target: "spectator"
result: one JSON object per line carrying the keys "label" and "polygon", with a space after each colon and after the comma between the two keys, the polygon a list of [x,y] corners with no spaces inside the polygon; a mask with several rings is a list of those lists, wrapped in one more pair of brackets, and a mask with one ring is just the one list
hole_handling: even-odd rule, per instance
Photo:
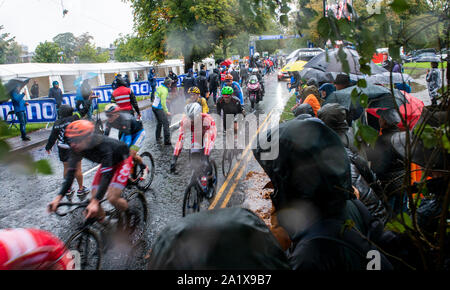
{"label": "spectator", "polygon": [[209,100],[209,94],[208,81],[206,75],[206,71],[200,71],[200,75],[197,77],[195,82],[197,87],[200,89],[201,97],[207,99],[205,100]]}
{"label": "spectator", "polygon": [[129,74],[125,74],[124,79],[124,80],[126,83],[126,87],[129,88],[130,88],[131,83],[130,82],[128,75]]}
{"label": "spectator", "polygon": [[58,81],[54,81],[52,84],[53,86],[54,87],[50,88],[48,97],[51,98],[55,99],[56,103],[56,107],[58,110],[61,105],[63,96],[62,90],[59,87],[59,83]]}
{"label": "spectator", "polygon": [[169,92],[169,88],[171,87],[172,79],[166,78],[163,84],[157,88],[155,99],[152,105],[152,110],[156,118],[157,122],[155,133],[156,137],[156,141],[159,142],[161,138],[161,129],[164,129],[164,145],[171,145],[170,138],[170,131],[168,117],[172,116],[167,107],[167,99]]}
{"label": "spectator", "polygon": [[402,189],[403,177],[405,174],[405,168],[402,156],[396,151],[391,142],[392,135],[400,131],[397,124],[402,120],[396,109],[386,109],[388,110],[379,109],[376,113],[380,116],[379,121],[381,132],[381,136],[379,136],[373,148],[368,148],[367,153],[368,161],[370,161],[372,170],[374,171],[380,181],[385,193],[388,197],[388,201],[393,211],[394,216],[398,214],[403,210],[406,209],[406,195]]}
{"label": "spectator", "polygon": [[171,70],[169,70],[169,77],[172,81],[170,89],[171,92],[176,93],[178,82],[178,76]]}
{"label": "spectator", "polygon": [[334,84],[336,88],[336,90],[342,90],[350,86],[350,79],[348,75],[344,74],[338,74],[336,77]]}
{"label": "spectator", "polygon": [[336,91],[336,87],[333,84],[329,83],[324,83],[326,84],[322,84],[319,89],[319,92],[323,100],[327,100],[326,99],[329,95],[335,91]]}
{"label": "spectator", "polygon": [[31,94],[30,98],[33,99],[39,98],[39,86],[36,80],[35,79],[31,88]]}
{"label": "spectator", "polygon": [[183,86],[185,95],[185,98],[189,98],[188,92],[190,88],[196,86],[196,80],[194,76],[194,72],[193,72],[192,68],[188,70],[188,74],[186,76],[183,80],[181,85]]}
{"label": "spectator", "polygon": [[213,71],[213,73],[208,76],[209,87],[210,93],[213,97],[214,104],[216,104],[217,100],[218,89],[220,86],[220,73],[219,69],[215,68]]}
{"label": "spectator", "polygon": [[112,85],[111,85],[113,90],[117,89],[118,88],[117,83],[117,78],[118,78],[123,76],[119,73],[120,74],[115,74],[115,77],[112,83]]}
{"label": "spectator", "polygon": [[[367,252],[378,249],[364,237],[368,235],[375,244],[384,239],[383,226],[378,220],[373,218],[362,203],[352,197],[353,190],[351,180],[350,164],[347,153],[338,136],[329,128],[316,118],[308,118],[304,120],[291,120],[280,125],[276,131],[267,133],[272,146],[277,146],[279,154],[274,159],[262,154],[270,154],[272,148],[264,149],[258,146],[253,152],[256,159],[268,175],[274,187],[274,192],[271,197],[279,225],[285,229],[292,243],[288,255],[289,263],[294,270],[325,271],[345,271],[366,270],[368,265]],[[392,265],[379,250],[381,270],[392,270]],[[345,226],[347,220],[352,220],[355,226],[349,227]]]}
{"label": "spectator", "polygon": [[151,100],[153,103],[155,95],[156,91],[156,84],[157,86],[156,77],[156,72],[154,68],[151,68],[149,73],[148,76],[148,80],[152,91],[151,96]]}
{"label": "spectator", "polygon": [[352,177],[352,184],[358,191],[358,198],[368,209],[373,216],[380,219],[384,223],[386,223],[388,219],[388,213],[380,198],[383,194],[382,189],[377,186],[375,175],[369,167],[368,162],[359,155],[358,150],[354,145],[354,139],[353,130],[348,125],[346,119],[346,111],[344,107],[336,103],[331,103],[323,106],[318,112],[318,117],[339,136],[347,152],[350,161]]}
{"label": "spectator", "polygon": [[238,82],[236,83],[240,83],[240,79],[239,72],[235,70],[235,68],[233,67],[230,73],[233,77],[233,81]]}
{"label": "spectator", "polygon": [[429,93],[430,99],[433,105],[437,105],[437,99],[439,95],[438,90],[441,88],[442,84],[441,73],[439,69],[438,68],[438,63],[436,62],[431,62],[431,71],[427,70],[426,80]]}
{"label": "spectator", "polygon": [[14,109],[15,114],[19,120],[20,126],[21,137],[23,141],[30,141],[31,139],[27,136],[26,131],[27,118],[26,109],[26,105],[28,105],[29,104],[24,101],[25,93],[20,94],[20,89],[21,89],[20,85],[17,85],[15,89],[13,89],[10,93],[10,95]]}
{"label": "spectator", "polygon": [[314,87],[319,88],[317,80],[315,78],[311,78],[307,81],[306,85],[309,86],[316,86]]}
{"label": "spectator", "polygon": [[394,64],[393,67],[392,72],[397,73],[402,73],[402,66],[396,61],[394,61],[393,64]]}

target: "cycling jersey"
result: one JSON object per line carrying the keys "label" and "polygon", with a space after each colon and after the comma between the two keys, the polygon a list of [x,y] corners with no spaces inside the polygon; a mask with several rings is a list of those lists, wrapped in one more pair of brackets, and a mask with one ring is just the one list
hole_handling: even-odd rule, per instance
{"label": "cycling jersey", "polygon": [[48,232],[37,229],[19,229],[8,229],[0,230],[0,270],[70,270],[74,269],[75,264],[70,253],[65,247],[63,242]]}
{"label": "cycling jersey", "polygon": [[[231,87],[232,87],[234,91],[233,96],[236,96],[240,101],[241,105],[244,105],[243,93],[241,88],[239,84],[237,82],[233,81]],[[222,86],[222,88],[226,86],[229,86],[225,83],[223,83]]]}
{"label": "cycling jersey", "polygon": [[209,109],[206,98],[200,97],[197,102],[202,106],[202,113],[209,113]]}
{"label": "cycling jersey", "polygon": [[152,105],[153,108],[162,110],[166,113],[168,112],[167,103],[167,99],[169,92],[169,88],[164,85],[162,85],[157,88],[155,97],[154,101]]}
{"label": "cycling jersey", "polygon": [[222,95],[217,101],[217,114],[220,116],[223,110],[223,125],[225,130],[226,126],[226,115],[231,114],[235,115],[244,113],[243,112],[243,108],[238,98],[233,96],[228,104],[225,101],[225,99]]}
{"label": "cycling jersey", "polygon": [[70,188],[74,180],[77,163],[85,158],[93,162],[101,164],[100,170],[101,172],[101,180],[97,194],[95,199],[102,200],[107,190],[111,180],[117,168],[115,166],[129,157],[129,148],[122,142],[102,135],[94,134],[89,148],[81,152],[76,152],[72,149],[70,152],[68,171],[63,185],[59,195],[64,196]]}
{"label": "cycling jersey", "polygon": [[183,147],[185,130],[190,130],[192,136],[190,141],[193,149],[195,144],[201,144],[204,149],[204,155],[209,156],[214,146],[215,140],[217,135],[217,131],[214,119],[208,114],[202,113],[202,133],[201,131],[202,140],[198,140],[195,138],[198,132],[194,132],[194,123],[196,122],[191,122],[190,117],[184,116],[180,123],[179,138],[174,151],[174,155],[178,157],[181,152]]}
{"label": "cycling jersey", "polygon": [[115,103],[119,106],[121,110],[126,111],[131,111],[135,110],[138,115],[140,115],[140,112],[138,104],[135,96],[133,92],[130,88],[123,86],[121,86],[114,90],[114,91],[112,95],[112,98]]}
{"label": "cycling jersey", "polygon": [[117,129],[122,134],[119,134],[120,138],[122,142],[126,143],[129,148],[135,151],[139,151],[145,138],[145,132],[142,122],[138,121],[131,115],[127,113],[123,112],[119,112],[119,117],[113,122],[107,122],[105,126],[106,127],[104,135],[109,136],[111,127]]}

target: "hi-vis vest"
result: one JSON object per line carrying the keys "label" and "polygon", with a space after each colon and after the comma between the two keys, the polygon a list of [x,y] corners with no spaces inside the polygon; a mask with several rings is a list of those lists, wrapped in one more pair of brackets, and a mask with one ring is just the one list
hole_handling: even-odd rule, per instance
{"label": "hi-vis vest", "polygon": [[129,111],[133,110],[133,109],[130,98],[131,90],[132,89],[122,86],[113,91],[113,96],[118,106],[119,106],[121,110],[129,110]]}

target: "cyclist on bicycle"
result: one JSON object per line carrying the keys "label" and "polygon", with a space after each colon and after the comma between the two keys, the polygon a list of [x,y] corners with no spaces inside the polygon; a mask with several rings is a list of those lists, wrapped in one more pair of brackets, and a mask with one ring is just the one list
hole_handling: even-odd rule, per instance
{"label": "cyclist on bicycle", "polygon": [[74,269],[75,264],[71,255],[62,241],[50,233],[39,229],[27,229],[18,228],[14,229],[6,229],[0,230],[0,270],[70,270]]}
{"label": "cyclist on bicycle", "polygon": [[[209,115],[205,113],[202,113],[202,107],[197,103],[187,104],[185,108],[185,115],[180,123],[179,138],[175,148],[173,158],[171,162],[170,171],[175,173],[177,160],[182,150],[184,142],[185,131],[189,130],[191,133],[191,152],[195,153],[203,150],[201,164],[204,164],[209,176],[212,176],[212,167],[209,161],[209,157],[213,148],[216,139],[217,131],[214,119]],[[208,199],[212,194],[212,186],[213,180],[209,179],[209,185]],[[196,124],[201,124],[201,128],[196,128]]]}
{"label": "cyclist on bicycle", "polygon": [[205,98],[201,97],[201,93],[199,88],[195,86],[190,88],[189,87],[188,93],[190,97],[190,101],[193,103],[195,102],[199,103],[202,107],[202,113],[209,113],[209,109],[207,104],[207,100]]}
{"label": "cyclist on bicycle", "polygon": [[74,122],[67,126],[65,135],[68,139],[71,148],[69,160],[69,168],[62,187],[58,195],[48,206],[49,212],[55,212],[59,203],[73,183],[77,163],[83,158],[85,158],[95,163],[101,164],[94,178],[92,186],[92,198],[86,209],[86,219],[98,217],[100,221],[104,219],[105,213],[101,207],[100,202],[106,194],[108,200],[114,207],[120,211],[128,212],[128,203],[125,199],[121,197],[122,190],[126,187],[132,164],[132,158],[126,144],[118,140],[94,133],[95,128],[94,124],[86,120],[80,120]]}
{"label": "cyclist on bicycle", "polygon": [[221,94],[223,95],[218,99],[217,104],[217,114],[220,116],[223,110],[223,128],[224,132],[226,131],[227,127],[226,120],[226,116],[230,114],[234,116],[238,114],[245,114],[245,112],[238,98],[234,96],[233,95],[234,91],[232,87],[227,86],[223,88]]}
{"label": "cyclist on bicycle", "polygon": [[141,121],[137,121],[135,117],[126,112],[121,111],[119,107],[115,104],[108,104],[105,108],[105,113],[108,119],[105,125],[106,129],[104,135],[109,136],[111,128],[114,128],[118,130],[121,136],[120,141],[125,142],[130,149],[130,154],[135,162],[143,170],[144,174],[142,178],[145,179],[149,171],[148,167],[144,164],[141,157],[137,153],[142,146],[146,134]]}
{"label": "cyclist on bicycle", "polygon": [[233,95],[237,97],[239,99],[242,106],[244,105],[243,93],[241,87],[237,82],[233,81],[233,77],[231,74],[227,74],[225,78],[225,81],[222,86],[222,90],[225,86],[231,87],[233,90]]}

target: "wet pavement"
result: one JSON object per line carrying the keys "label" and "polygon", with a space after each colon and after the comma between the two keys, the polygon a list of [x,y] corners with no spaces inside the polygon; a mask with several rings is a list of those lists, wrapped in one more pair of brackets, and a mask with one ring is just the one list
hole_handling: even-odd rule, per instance
{"label": "wet pavement", "polygon": [[[187,151],[184,149],[178,160],[176,174],[169,173],[169,166],[173,151],[173,147],[156,143],[154,134],[155,124],[151,110],[145,110],[143,114],[144,126],[147,134],[141,152],[148,151],[153,155],[156,167],[154,180],[150,188],[145,194],[147,199],[149,212],[148,225],[143,243],[132,250],[127,244],[115,243],[107,251],[102,265],[102,269],[145,269],[147,264],[145,258],[157,236],[167,224],[175,222],[182,218],[182,208],[184,191],[190,180],[191,170]],[[73,216],[59,217],[46,213],[46,206],[57,194],[63,180],[62,176],[63,166],[59,160],[56,146],[49,156],[42,145],[29,151],[35,160],[48,159],[53,169],[53,174],[48,176],[38,175],[26,175],[22,173],[20,168],[0,166],[0,228],[38,228],[52,232],[63,240],[67,239],[80,221]],[[255,210],[253,205],[257,202],[254,196],[248,199],[246,193],[249,188],[256,189],[249,178],[245,180],[249,172],[253,171],[263,173],[261,168],[254,159],[250,149],[241,162],[234,175],[223,188],[223,192],[221,200],[217,202],[216,207],[244,206]],[[270,126],[277,123],[280,115],[289,97],[285,82],[278,82],[275,74],[266,77],[266,95],[253,114],[264,117],[271,112],[271,121],[265,122]],[[219,175],[217,192],[221,189],[226,180],[222,174],[221,166],[223,150],[213,150],[211,157],[217,164]],[[82,161],[82,170],[85,174],[83,183],[89,188],[96,170],[90,170],[97,165],[87,160]],[[170,111],[175,114],[182,112],[184,104],[184,97],[170,103]],[[177,132],[173,131],[172,140],[177,140]],[[113,130],[110,137],[117,137],[117,131]],[[73,188],[78,190],[78,184],[74,182]],[[216,143],[221,142],[220,133]],[[264,207],[271,207],[266,202]],[[246,112],[251,111],[247,105]],[[78,201],[75,195],[74,202]],[[176,119],[171,122],[176,123]]]}

